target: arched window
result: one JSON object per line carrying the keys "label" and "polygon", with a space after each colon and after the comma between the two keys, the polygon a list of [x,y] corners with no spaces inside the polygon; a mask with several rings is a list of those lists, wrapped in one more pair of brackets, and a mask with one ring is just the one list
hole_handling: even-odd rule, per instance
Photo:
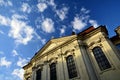
{"label": "arched window", "polygon": [[56,63],[52,63],[50,66],[50,80],[57,80],[56,71]]}
{"label": "arched window", "polygon": [[36,80],[41,80],[41,69],[38,69],[36,73]]}
{"label": "arched window", "polygon": [[29,77],[25,80],[30,80],[30,77]]}
{"label": "arched window", "polygon": [[69,77],[70,79],[76,77],[77,77],[77,73],[75,63],[72,55],[71,55],[66,58],[66,59],[68,71]]}
{"label": "arched window", "polygon": [[92,50],[96,60],[101,70],[105,70],[106,69],[111,68],[111,66],[107,58],[100,47],[94,47],[96,48],[92,48],[94,49]]}

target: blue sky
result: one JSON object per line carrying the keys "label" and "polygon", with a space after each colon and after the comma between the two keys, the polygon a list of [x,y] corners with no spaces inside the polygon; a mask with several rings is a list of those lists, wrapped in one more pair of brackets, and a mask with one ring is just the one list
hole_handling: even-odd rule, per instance
{"label": "blue sky", "polygon": [[0,0],[0,74],[0,80],[22,80],[23,71],[22,66],[24,66],[40,48],[49,40],[53,37],[56,38],[63,36],[67,36],[71,35],[72,31],[72,30],[76,32],[77,33],[87,28],[92,25],[97,28],[100,25],[106,25],[107,28],[109,32],[109,36],[111,37],[115,35],[114,29],[118,26],[120,25],[120,7],[119,3],[120,3],[118,0],[71,0]]}

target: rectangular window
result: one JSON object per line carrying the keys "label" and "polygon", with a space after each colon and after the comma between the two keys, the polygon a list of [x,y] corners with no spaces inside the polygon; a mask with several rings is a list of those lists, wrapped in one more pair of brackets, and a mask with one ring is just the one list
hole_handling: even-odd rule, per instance
{"label": "rectangular window", "polygon": [[106,69],[111,68],[111,66],[107,58],[100,47],[96,47],[92,50],[96,60],[101,70],[105,70]]}
{"label": "rectangular window", "polygon": [[50,66],[50,80],[57,80],[56,71],[56,63],[52,63]]}
{"label": "rectangular window", "polygon": [[38,69],[36,73],[36,80],[41,80],[41,69]]}
{"label": "rectangular window", "polygon": [[72,55],[71,55],[66,58],[66,59],[68,71],[69,77],[71,79],[75,77],[77,77],[77,73],[76,68],[73,57]]}

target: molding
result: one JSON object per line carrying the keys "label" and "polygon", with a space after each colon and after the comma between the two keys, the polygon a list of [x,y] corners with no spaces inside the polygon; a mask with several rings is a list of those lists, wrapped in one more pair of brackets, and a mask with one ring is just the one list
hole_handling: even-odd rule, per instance
{"label": "molding", "polygon": [[75,56],[75,52],[74,54],[75,49],[68,49],[70,50],[66,50],[65,53],[62,54],[65,58],[70,55]]}
{"label": "molding", "polygon": [[79,48],[80,50],[79,45],[76,45],[74,47],[77,51]]}
{"label": "molding", "polygon": [[77,37],[76,36],[71,39],[66,41],[60,45],[57,46],[50,50],[46,52],[42,55],[40,55],[40,56],[35,58],[36,60],[42,57],[47,56],[50,54],[54,53],[56,51],[62,47],[66,46],[67,45],[76,40],[77,40]]}
{"label": "molding", "polygon": [[41,69],[42,70],[44,64],[38,64],[36,67],[37,69]]}
{"label": "molding", "polygon": [[98,46],[102,48],[103,47],[102,42],[106,40],[105,37],[101,36],[103,37],[99,37],[99,39],[95,41],[93,41],[87,45],[90,50],[91,50],[95,47]]}
{"label": "molding", "polygon": [[58,57],[54,57],[48,60],[50,66],[52,63],[57,63],[57,61]]}
{"label": "molding", "polygon": [[49,61],[47,60],[43,62],[45,63],[42,65],[47,65],[48,62],[49,64]]}
{"label": "molding", "polygon": [[99,27],[84,35],[79,35],[81,34],[78,35],[81,40],[84,40],[93,36],[100,32],[102,32],[107,35],[108,35],[108,32],[105,26],[100,26],[102,27]]}
{"label": "molding", "polygon": [[32,73],[30,72],[26,72],[24,75],[25,79],[26,78],[30,77]]}
{"label": "molding", "polygon": [[45,64],[36,64],[36,66],[32,67],[32,71],[34,71],[40,69],[42,70],[44,65]]}
{"label": "molding", "polygon": [[23,66],[23,68],[24,70],[32,66],[32,63],[30,61],[27,65]]}

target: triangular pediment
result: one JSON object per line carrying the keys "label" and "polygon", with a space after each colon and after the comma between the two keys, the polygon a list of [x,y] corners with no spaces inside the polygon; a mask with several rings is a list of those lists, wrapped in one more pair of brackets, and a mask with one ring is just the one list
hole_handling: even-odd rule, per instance
{"label": "triangular pediment", "polygon": [[37,55],[42,55],[51,50],[54,49],[54,48],[59,46],[63,44],[64,43],[65,43],[70,40],[76,37],[76,35],[72,35],[72,36],[63,37],[54,39],[51,40],[46,43],[41,50],[39,50]]}

